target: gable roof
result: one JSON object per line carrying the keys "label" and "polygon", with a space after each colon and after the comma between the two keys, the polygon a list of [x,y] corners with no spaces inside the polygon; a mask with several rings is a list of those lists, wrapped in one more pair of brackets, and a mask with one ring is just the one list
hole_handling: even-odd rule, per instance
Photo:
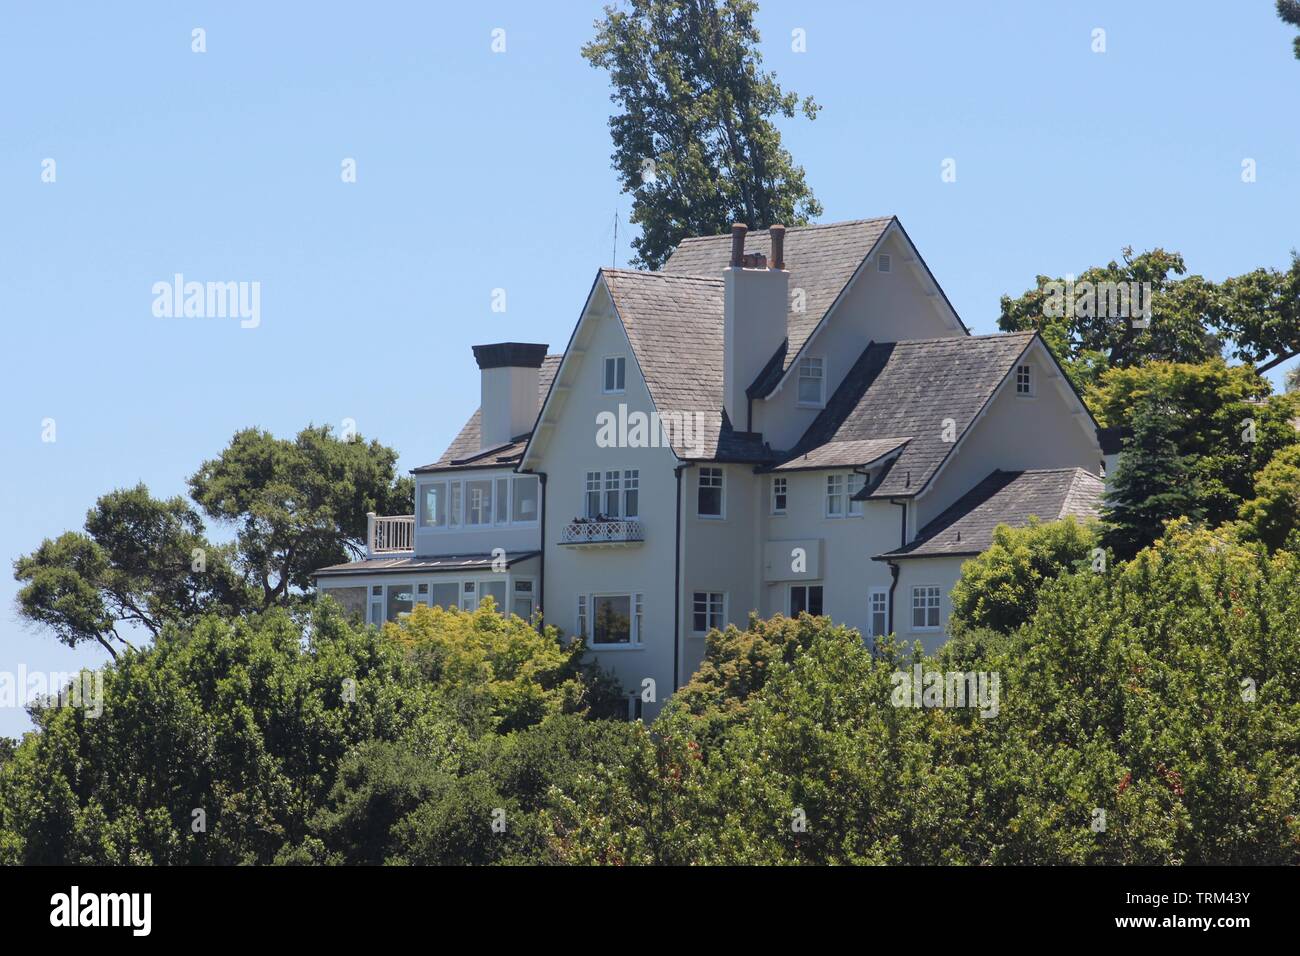
{"label": "gable roof", "polygon": [[1102,479],[1081,468],[993,472],[924,527],[913,542],[902,548],[877,556],[875,560],[976,555],[992,546],[994,529],[999,525],[1024,526],[1032,515],[1047,522],[1072,516],[1084,520],[1098,516],[1104,485]]}
{"label": "gable roof", "polygon": [[[520,459],[530,434],[515,437],[509,442],[484,451],[480,449],[481,409],[476,409],[456,437],[436,462],[414,468],[412,473],[479,468],[495,468],[516,464]],[[547,355],[543,360],[538,376],[538,403],[539,409],[550,387],[563,355]]]}
{"label": "gable roof", "polygon": [[[922,490],[985,407],[1014,364],[1033,342],[1036,332],[870,343],[785,461],[808,454],[832,442],[910,439],[879,481],[858,494],[862,497],[913,497]],[[943,419],[954,419],[955,441],[943,441]]]}
{"label": "gable roof", "polygon": [[[779,369],[767,368],[754,384],[758,394],[766,394],[779,380],[780,374],[788,370],[795,357],[853,277],[895,218],[891,216],[819,225],[788,227],[785,235],[784,255],[789,273],[789,288],[804,290],[804,311],[796,312],[791,308],[787,315],[788,345],[781,356]],[[684,238],[663,266],[663,273],[720,277],[730,261],[731,235]],[[770,233],[767,229],[748,232],[745,241],[745,251],[771,255]]]}
{"label": "gable roof", "polygon": [[720,271],[717,278],[604,268],[600,273],[624,328],[654,405],[661,417],[675,413],[698,414],[703,426],[701,435],[670,434],[674,452],[684,460],[762,461],[770,456],[757,436],[733,430],[723,411],[723,357],[724,283]]}

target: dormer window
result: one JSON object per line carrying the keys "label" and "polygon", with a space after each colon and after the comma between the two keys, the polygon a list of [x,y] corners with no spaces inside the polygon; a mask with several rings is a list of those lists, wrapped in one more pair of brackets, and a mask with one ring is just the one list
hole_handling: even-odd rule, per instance
{"label": "dormer window", "polygon": [[1027,364],[1021,364],[1016,366],[1015,379],[1015,391],[1017,396],[1024,397],[1032,397],[1034,393],[1034,385],[1032,371],[1032,367]]}
{"label": "dormer window", "polygon": [[805,358],[799,361],[798,374],[798,404],[802,406],[819,407],[825,406],[825,377],[824,360],[820,358]]}
{"label": "dormer window", "polygon": [[624,393],[625,387],[626,357],[621,356],[607,356],[604,360],[603,392],[607,394]]}

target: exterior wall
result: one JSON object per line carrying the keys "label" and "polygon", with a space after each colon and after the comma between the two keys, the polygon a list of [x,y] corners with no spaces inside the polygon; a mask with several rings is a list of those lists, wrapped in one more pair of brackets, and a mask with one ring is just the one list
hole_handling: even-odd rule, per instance
{"label": "exterior wall", "polygon": [[[466,526],[450,529],[436,529],[421,526],[421,511],[424,486],[436,481],[492,480],[499,478],[514,479],[513,468],[472,469],[416,475],[416,519],[414,543],[416,556],[468,554],[490,554],[497,548],[504,549],[507,554],[540,549],[540,521],[486,526]],[[539,482],[537,518],[540,518],[543,492]]]}
{"label": "exterior wall", "polygon": [[[919,642],[927,653],[933,653],[947,641],[948,635],[946,631],[951,614],[951,592],[959,577],[961,566],[969,557],[905,559],[898,562],[900,573],[895,595],[894,619],[895,633],[900,641]],[[916,586],[939,586],[941,596],[940,631],[931,631],[914,627],[912,623],[912,588]],[[874,562],[884,567],[884,562]]]}
{"label": "exterior wall", "polygon": [[706,647],[705,635],[694,632],[694,592],[723,592],[726,596],[725,621],[743,627],[751,610],[759,610],[761,596],[757,586],[761,574],[763,497],[764,479],[755,475],[751,465],[725,465],[704,463],[703,467],[721,467],[724,474],[724,516],[720,519],[697,516],[700,464],[690,468],[683,474],[683,501],[681,634],[682,644],[680,679],[685,684],[701,663]]}
{"label": "exterior wall", "polygon": [[[546,436],[533,470],[547,474],[544,619],[567,635],[578,633],[577,598],[580,594],[642,594],[643,612],[638,644],[594,649],[590,658],[615,675],[627,692],[640,691],[645,677],[655,681],[655,702],[644,704],[644,716],[650,720],[673,689],[676,480],[673,468],[679,463],[672,449],[603,447],[597,446],[597,415],[602,412],[618,413],[619,404],[627,404],[629,414],[654,408],[620,321],[611,315],[602,316],[601,296],[595,296],[556,385],[564,390],[561,414]],[[585,476],[587,471],[639,470],[639,519],[645,529],[644,542],[626,547],[608,548],[559,544],[564,526],[584,512]],[[625,389],[622,394],[603,394],[603,358],[610,355],[627,355]]]}
{"label": "exterior wall", "polygon": [[[828,399],[871,341],[883,342],[965,335],[955,322],[945,318],[947,308],[940,296],[927,295],[921,266],[904,261],[916,254],[897,232],[887,239],[878,254],[868,261],[827,324],[811,340],[806,356],[824,358],[826,373],[825,395]],[[761,431],[774,449],[789,449],[800,439],[820,409],[798,406],[797,372],[793,372],[781,389],[766,399],[754,403],[755,430]],[[891,256],[891,272],[879,273],[877,263],[880,251]]]}
{"label": "exterior wall", "polygon": [[537,412],[538,381],[539,373],[537,368],[509,366],[481,370],[480,379],[480,420],[481,450],[504,444],[531,431]]}
{"label": "exterior wall", "polygon": [[[916,525],[912,535],[994,470],[1080,467],[1094,474],[1099,473],[1101,451],[1087,418],[1072,415],[1072,399],[1062,394],[1054,383],[1060,379],[1054,364],[1037,349],[1032,349],[1026,363],[1031,365],[1036,394],[1028,398],[1015,395],[1014,381],[1008,380],[994,397],[984,417],[975,424],[926,491],[916,501]],[[941,428],[943,409],[936,409],[935,429]],[[1080,426],[1080,421],[1089,424],[1088,432]]]}

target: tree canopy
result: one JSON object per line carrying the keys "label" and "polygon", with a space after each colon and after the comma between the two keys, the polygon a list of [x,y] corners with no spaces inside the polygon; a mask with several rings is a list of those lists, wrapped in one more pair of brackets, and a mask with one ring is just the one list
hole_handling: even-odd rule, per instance
{"label": "tree canopy", "polygon": [[819,108],[814,101],[782,90],[775,75],[762,70],[754,0],[631,0],[628,10],[608,5],[582,55],[591,65],[609,72],[617,112],[609,120],[614,146],[612,160],[624,191],[633,195],[631,220],[642,232],[632,241],[637,265],[656,270],[684,236],[724,234],[732,222],[743,222],[757,229],[775,224],[800,225],[821,214],[822,208],[805,181],[804,169],[794,163],[772,121],[775,116],[793,117],[797,110],[813,120]]}

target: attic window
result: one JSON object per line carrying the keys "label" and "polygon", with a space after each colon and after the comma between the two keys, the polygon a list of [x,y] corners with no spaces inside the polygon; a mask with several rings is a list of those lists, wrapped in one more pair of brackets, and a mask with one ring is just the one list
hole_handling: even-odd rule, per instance
{"label": "attic window", "polygon": [[1022,397],[1032,397],[1034,393],[1033,386],[1032,367],[1027,364],[1021,364],[1016,366],[1016,395]]}
{"label": "attic window", "polygon": [[878,257],[878,271],[882,273],[890,273],[892,268],[891,255],[882,253]]}
{"label": "attic window", "polygon": [[604,369],[603,392],[607,394],[624,392],[625,386],[626,360],[624,356],[609,356],[604,359]]}
{"label": "attic window", "polygon": [[799,405],[819,407],[825,403],[824,386],[825,378],[823,358],[805,358],[800,361],[798,368],[798,388],[797,401]]}

